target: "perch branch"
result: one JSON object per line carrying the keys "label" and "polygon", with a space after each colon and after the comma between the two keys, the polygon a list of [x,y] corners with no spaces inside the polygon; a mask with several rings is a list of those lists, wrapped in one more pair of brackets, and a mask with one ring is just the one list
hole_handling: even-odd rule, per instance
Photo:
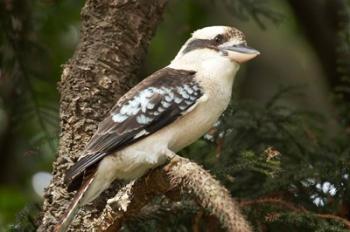
{"label": "perch branch", "polygon": [[124,221],[129,217],[136,216],[145,205],[156,196],[162,194],[171,195],[175,192],[189,194],[195,199],[199,206],[206,210],[220,221],[222,225],[227,231],[242,232],[247,232],[252,231],[249,225],[240,212],[238,205],[231,197],[228,191],[209,173],[197,164],[179,156],[176,156],[165,166],[155,169],[134,183],[128,185],[116,195],[112,202],[102,213],[99,219],[93,223],[94,227],[98,228],[102,231],[118,231]]}

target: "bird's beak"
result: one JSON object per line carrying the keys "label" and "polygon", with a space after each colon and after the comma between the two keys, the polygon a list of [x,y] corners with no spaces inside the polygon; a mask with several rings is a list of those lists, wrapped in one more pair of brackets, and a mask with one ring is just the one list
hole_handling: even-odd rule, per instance
{"label": "bird's beak", "polygon": [[233,60],[239,63],[243,63],[248,61],[256,57],[256,56],[260,54],[261,53],[257,50],[253,48],[247,46],[246,44],[242,43],[243,44],[238,44],[226,46],[221,47],[221,48],[223,51],[228,52],[228,56]]}

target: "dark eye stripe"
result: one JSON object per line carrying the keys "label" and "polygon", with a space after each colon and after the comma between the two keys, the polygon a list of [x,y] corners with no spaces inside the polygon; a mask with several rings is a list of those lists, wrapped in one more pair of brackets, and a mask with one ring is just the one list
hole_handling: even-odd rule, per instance
{"label": "dark eye stripe", "polygon": [[183,50],[183,54],[187,53],[194,50],[201,48],[209,48],[214,46],[213,41],[204,39],[196,39],[192,41],[186,46],[187,47]]}
{"label": "dark eye stripe", "polygon": [[217,46],[223,43],[228,41],[230,37],[229,34],[220,34],[218,35],[212,39],[196,39],[191,41],[184,50],[183,53],[184,54],[194,50],[202,48],[206,48],[216,50],[218,50]]}

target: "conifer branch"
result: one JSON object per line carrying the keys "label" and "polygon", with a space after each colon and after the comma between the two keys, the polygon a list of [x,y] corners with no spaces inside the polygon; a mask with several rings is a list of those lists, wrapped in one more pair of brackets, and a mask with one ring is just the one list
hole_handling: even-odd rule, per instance
{"label": "conifer branch", "polygon": [[[296,206],[292,203],[278,198],[262,198],[258,199],[245,201],[242,201],[238,204],[242,207],[245,207],[251,205],[262,204],[266,204],[277,205],[292,211],[307,214],[309,214],[316,217],[324,219],[330,219],[338,221],[345,225],[349,230],[350,228],[350,221],[342,217],[336,215],[330,214],[316,214],[301,207]],[[279,217],[277,216],[281,213],[274,214],[274,218]]]}

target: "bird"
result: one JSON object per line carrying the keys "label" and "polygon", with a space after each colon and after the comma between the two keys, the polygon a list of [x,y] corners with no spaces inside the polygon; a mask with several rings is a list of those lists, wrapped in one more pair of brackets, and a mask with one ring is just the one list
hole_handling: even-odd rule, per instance
{"label": "bird", "polygon": [[166,163],[170,159],[179,151],[196,141],[206,133],[220,117],[231,101],[232,89],[236,74],[241,64],[255,58],[261,52],[248,46],[244,34],[236,28],[231,26],[208,26],[193,32],[190,38],[186,41],[170,64],[152,74],[132,88],[120,98],[107,116],[100,122],[96,131],[84,149],[80,158],[65,174],[64,181],[67,186],[68,191],[78,190],[70,206],[56,227],[55,231],[65,231],[80,208],[98,197],[116,179],[129,181],[139,178],[149,170]]}

